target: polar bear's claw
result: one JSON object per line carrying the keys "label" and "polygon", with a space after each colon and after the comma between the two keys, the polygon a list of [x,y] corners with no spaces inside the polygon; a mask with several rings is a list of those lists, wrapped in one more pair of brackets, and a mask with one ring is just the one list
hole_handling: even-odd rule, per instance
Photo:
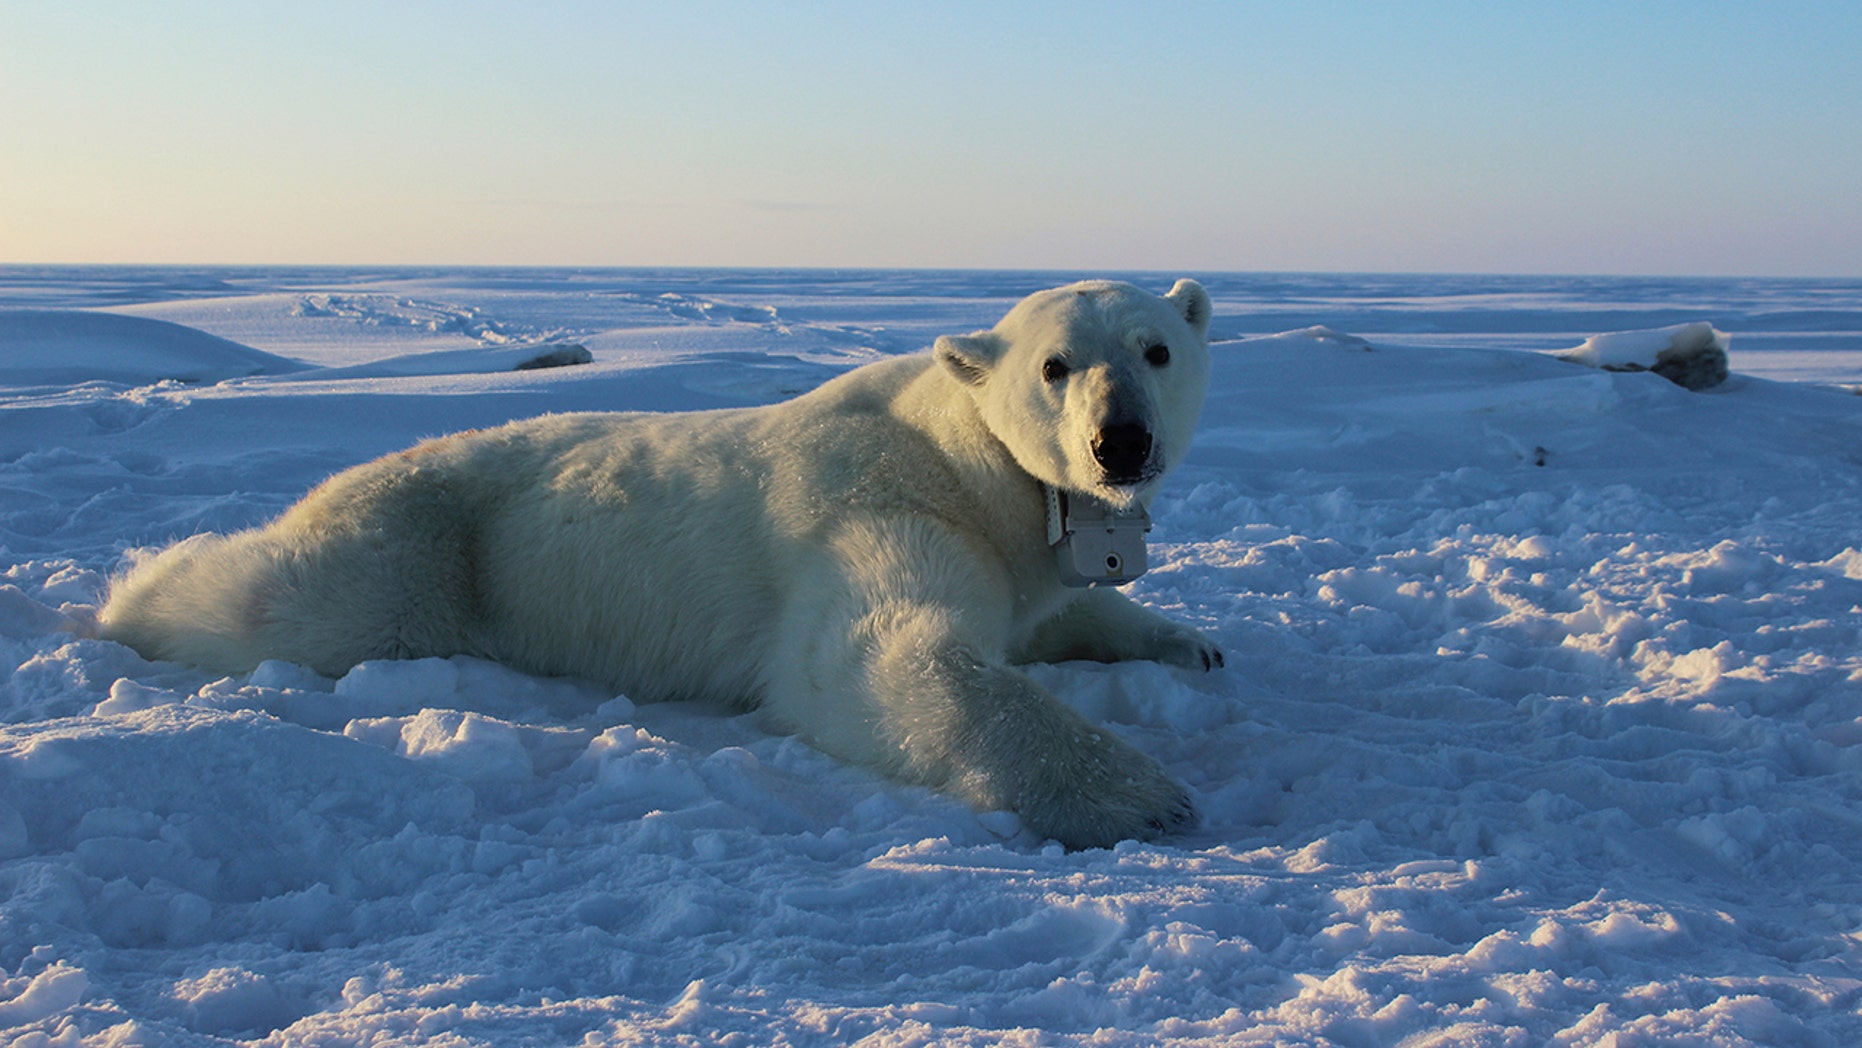
{"label": "polar bear's claw", "polygon": [[1186,829],[1197,823],[1198,813],[1187,791],[1154,760],[1121,741],[1102,735],[1100,745],[1063,761],[1050,760],[1045,763],[1046,779],[1036,790],[1039,799],[1019,804],[1024,823],[1032,830],[1076,850],[1113,846],[1122,840],[1150,840]]}
{"label": "polar bear's claw", "polygon": [[1156,836],[1176,832],[1193,827],[1200,817],[1193,803],[1187,794],[1180,794],[1175,800],[1168,812],[1161,817],[1152,817],[1147,824]]}
{"label": "polar bear's claw", "polygon": [[1198,631],[1172,624],[1172,631],[1159,641],[1155,653],[1151,656],[1158,661],[1188,669],[1208,672],[1225,667],[1225,657],[1220,648]]}

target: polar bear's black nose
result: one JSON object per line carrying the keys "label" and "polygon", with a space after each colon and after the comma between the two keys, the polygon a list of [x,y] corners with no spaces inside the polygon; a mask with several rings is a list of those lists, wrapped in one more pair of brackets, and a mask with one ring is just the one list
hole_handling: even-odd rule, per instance
{"label": "polar bear's black nose", "polygon": [[1152,444],[1152,436],[1143,425],[1135,423],[1114,423],[1103,427],[1093,445],[1093,455],[1104,470],[1109,480],[1132,480],[1140,477],[1149,458]]}

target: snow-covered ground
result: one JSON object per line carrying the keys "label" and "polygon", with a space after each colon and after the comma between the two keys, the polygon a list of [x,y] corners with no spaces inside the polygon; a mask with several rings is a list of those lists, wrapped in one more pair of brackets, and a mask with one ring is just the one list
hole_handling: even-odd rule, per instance
{"label": "snow-covered ground", "polygon": [[[1219,638],[1229,668],[1206,676],[1144,664],[1037,667],[1037,679],[1167,764],[1195,793],[1204,819],[1192,834],[1069,854],[990,814],[841,765],[747,717],[696,706],[642,706],[575,681],[534,679],[473,659],[367,664],[334,681],[279,663],[223,680],[84,636],[109,574],[142,550],[192,533],[258,524],[330,472],[433,434],[556,410],[705,408],[785,398],[847,368],[990,323],[1017,296],[1082,274],[836,272],[0,269],[0,1044],[845,1044],[1862,1044],[1862,396],[1862,282],[1202,275],[1217,301],[1214,385],[1197,447],[1154,507],[1153,568],[1131,591]],[[1597,335],[1698,322],[1730,334],[1732,379],[1706,392],[1553,358]],[[508,371],[539,343],[586,345],[593,364]],[[1633,357],[1649,339],[1622,335],[1591,344]],[[1179,273],[1134,278],[1159,292]]]}

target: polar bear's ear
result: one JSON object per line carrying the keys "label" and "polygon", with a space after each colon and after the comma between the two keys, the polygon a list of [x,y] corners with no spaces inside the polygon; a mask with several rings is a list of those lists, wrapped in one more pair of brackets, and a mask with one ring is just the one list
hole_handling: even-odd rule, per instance
{"label": "polar bear's ear", "polygon": [[960,380],[969,385],[983,385],[999,359],[1003,346],[1001,338],[991,331],[983,330],[964,336],[941,336],[934,342],[933,353],[935,359]]}
{"label": "polar bear's ear", "polygon": [[1170,291],[1164,297],[1173,304],[1186,322],[1199,337],[1206,338],[1212,315],[1212,303],[1205,289],[1195,280],[1184,278],[1178,280]]}

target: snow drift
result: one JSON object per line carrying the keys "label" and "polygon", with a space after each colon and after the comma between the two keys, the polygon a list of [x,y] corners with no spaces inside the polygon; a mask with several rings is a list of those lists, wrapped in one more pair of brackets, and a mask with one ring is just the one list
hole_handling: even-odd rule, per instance
{"label": "snow drift", "polygon": [[306,365],[184,326],[154,319],[75,310],[0,310],[0,380],[12,386],[73,385],[94,380],[134,385],[170,380],[195,383],[262,374],[283,374],[303,370]]}

